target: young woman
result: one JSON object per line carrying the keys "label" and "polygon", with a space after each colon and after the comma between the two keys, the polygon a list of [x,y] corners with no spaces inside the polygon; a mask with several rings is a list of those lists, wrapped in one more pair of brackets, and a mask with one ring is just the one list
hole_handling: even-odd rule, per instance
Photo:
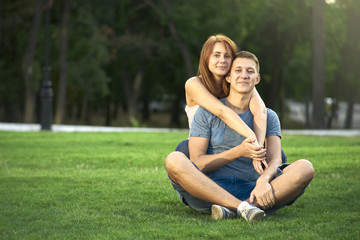
{"label": "young woman", "polygon": [[[243,136],[251,140],[253,144],[252,154],[253,158],[253,163],[256,171],[261,175],[263,168],[261,163],[267,166],[265,159],[266,151],[263,147],[265,137],[267,116],[266,115],[266,108],[264,103],[255,88],[252,93],[252,97],[250,103],[250,109],[254,117],[254,131],[252,131],[234,111],[222,103],[219,99],[226,96],[223,89],[223,84],[226,84],[225,77],[228,73],[230,69],[232,61],[237,51],[237,46],[231,39],[223,35],[219,34],[218,35],[210,36],[204,44],[200,56],[198,75],[187,80],[185,85],[186,97],[186,111],[190,127],[194,115],[199,106],[203,107],[221,119],[231,128]],[[188,151],[188,141],[186,140],[179,144],[176,150],[182,152],[189,158]]]}

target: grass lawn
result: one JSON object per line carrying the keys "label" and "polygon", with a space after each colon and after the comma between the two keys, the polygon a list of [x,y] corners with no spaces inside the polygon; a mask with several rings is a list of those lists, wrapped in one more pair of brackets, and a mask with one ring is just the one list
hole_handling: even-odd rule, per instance
{"label": "grass lawn", "polygon": [[179,141],[188,137],[186,133],[65,133],[40,132],[0,132],[0,239],[360,239],[360,180],[359,176],[360,164],[360,137],[328,137],[284,135],[282,143],[289,162],[303,157],[312,161],[316,171],[315,177],[303,196],[293,205],[282,210],[260,222],[247,223],[244,219],[234,219],[222,221],[213,221],[209,215],[200,214],[184,206],[180,201],[169,183],[163,164],[165,158],[175,147]]}

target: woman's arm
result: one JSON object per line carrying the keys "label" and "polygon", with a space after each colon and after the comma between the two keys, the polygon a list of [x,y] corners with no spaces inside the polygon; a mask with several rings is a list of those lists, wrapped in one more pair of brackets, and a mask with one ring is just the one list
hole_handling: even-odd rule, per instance
{"label": "woman's arm", "polygon": [[[264,146],[265,137],[266,133],[267,119],[267,112],[266,107],[264,103],[256,89],[255,87],[252,92],[252,96],[250,100],[249,107],[254,117],[254,119],[253,128],[256,135],[257,143],[258,144],[262,146]],[[256,171],[261,175],[263,172],[263,168],[261,163],[263,163],[267,169],[268,165],[266,161],[266,159],[257,159],[253,158],[253,164]]]}
{"label": "woman's arm", "polygon": [[193,77],[188,80],[185,85],[186,97],[186,101],[188,106],[199,105],[218,117],[226,124],[235,131],[247,138],[251,138],[256,139],[256,135],[233,110],[225,105],[218,99],[208,91],[199,78]]}
{"label": "woman's arm", "polygon": [[264,144],[266,131],[267,121],[267,112],[266,107],[264,103],[256,89],[255,87],[252,92],[252,97],[251,97],[249,106],[252,113],[254,117],[254,123],[253,128],[259,145],[263,146]]}

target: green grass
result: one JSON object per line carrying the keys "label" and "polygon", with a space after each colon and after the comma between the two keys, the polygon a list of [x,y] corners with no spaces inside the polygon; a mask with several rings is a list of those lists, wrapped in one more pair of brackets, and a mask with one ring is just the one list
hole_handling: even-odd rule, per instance
{"label": "green grass", "polygon": [[302,158],[311,159],[316,171],[315,178],[301,198],[293,205],[282,210],[260,222],[247,223],[244,219],[234,219],[223,221],[214,221],[207,215],[200,214],[184,206],[180,201],[169,183],[163,164],[165,158],[175,147],[180,140],[187,138],[187,133],[62,133],[40,132],[0,132],[0,239],[360,239],[359,199],[360,195],[359,175],[360,165],[360,137],[327,137],[284,135],[282,140],[289,162]]}

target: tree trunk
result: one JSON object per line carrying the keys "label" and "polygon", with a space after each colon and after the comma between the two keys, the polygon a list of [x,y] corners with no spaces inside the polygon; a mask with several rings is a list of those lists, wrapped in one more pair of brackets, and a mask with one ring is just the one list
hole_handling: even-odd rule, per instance
{"label": "tree trunk", "polygon": [[[149,100],[149,91],[147,91],[149,90],[145,91],[143,98],[142,116],[142,121],[148,121],[150,118]],[[148,89],[150,88],[145,88]]]}
{"label": "tree trunk", "polygon": [[60,69],[59,78],[57,101],[56,113],[55,122],[57,124],[62,124],[64,120],[65,110],[66,97],[67,73],[67,60],[68,38],[69,18],[71,10],[71,0],[64,0],[64,9],[63,13],[62,26],[60,36],[60,52],[59,71]]}
{"label": "tree trunk", "polygon": [[325,111],[324,107],[325,89],[325,49],[324,26],[324,12],[325,0],[314,0],[313,13],[313,45],[312,49],[313,55],[313,60],[312,87],[313,85],[312,94],[313,110],[312,123],[312,127],[315,128],[320,129],[324,128],[324,119]]}
{"label": "tree trunk", "polygon": [[90,122],[88,116],[88,103],[89,89],[89,85],[87,81],[88,80],[84,80],[83,86],[84,88],[82,100],[81,107],[81,113],[80,118],[82,123],[89,124]]}
{"label": "tree trunk", "polygon": [[128,75],[126,64],[123,64],[124,68],[123,67],[124,75],[123,82],[124,86],[127,105],[127,107],[128,119],[130,123],[137,119],[138,117],[138,113],[137,108],[138,104],[138,100],[140,93],[146,67],[143,63],[140,68],[137,72],[132,82],[131,79]]}
{"label": "tree trunk", "polygon": [[36,86],[35,82],[33,78],[33,72],[32,68],[36,47],[37,40],[41,23],[42,0],[35,0],[34,15],[31,29],[29,35],[28,42],[22,64],[22,70],[25,88],[24,107],[24,115],[23,120],[26,124],[34,121],[34,116],[36,97]]}
{"label": "tree trunk", "polygon": [[106,98],[105,114],[105,126],[110,126],[111,124],[111,98],[109,94]]}
{"label": "tree trunk", "polygon": [[2,45],[2,30],[1,32],[2,28],[2,0],[0,0],[0,49]]}
{"label": "tree trunk", "polygon": [[311,126],[310,111],[310,97],[308,92],[306,95],[305,111],[305,126],[306,128],[310,128]]}
{"label": "tree trunk", "polygon": [[137,112],[138,100],[140,95],[141,87],[143,82],[145,69],[142,65],[141,67],[136,74],[134,80],[134,84],[132,90],[133,90],[131,95],[132,97],[132,99],[131,109],[129,109],[130,114],[129,116],[131,120],[131,116],[132,117],[137,119]]}
{"label": "tree trunk", "polygon": [[348,17],[347,20],[347,24],[348,28],[347,33],[347,40],[344,47],[342,51],[342,61],[343,65],[341,69],[340,68],[341,73],[345,73],[345,84],[346,88],[345,91],[347,98],[348,105],[347,110],[344,128],[348,129],[352,129],[353,114],[356,98],[359,94],[360,89],[360,85],[359,81],[360,77],[360,70],[359,66],[360,64],[359,57],[360,53],[359,49],[360,43],[360,31],[359,26],[360,17],[359,15],[360,5],[359,1],[353,1],[348,4],[346,12]]}
{"label": "tree trunk", "polygon": [[352,127],[353,114],[355,102],[355,95],[351,91],[348,95],[347,104],[347,109],[345,123],[344,128],[347,129],[351,129]]}
{"label": "tree trunk", "polygon": [[181,105],[180,100],[181,98],[180,93],[177,93],[176,98],[174,100],[173,105],[172,103],[171,116],[170,127],[180,127],[180,111],[181,111],[180,107]]}

